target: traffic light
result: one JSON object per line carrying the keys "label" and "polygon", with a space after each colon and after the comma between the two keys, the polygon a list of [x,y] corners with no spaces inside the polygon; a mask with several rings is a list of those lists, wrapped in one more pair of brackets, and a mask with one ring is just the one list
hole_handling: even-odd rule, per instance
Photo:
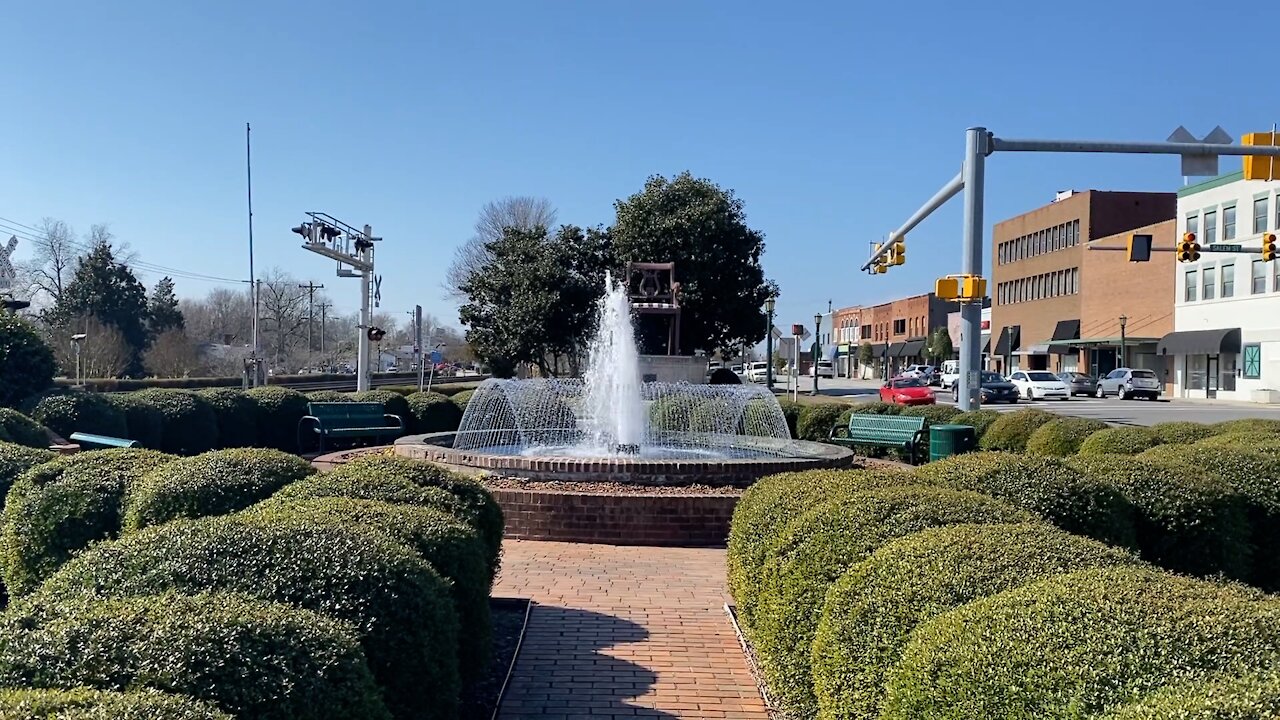
{"label": "traffic light", "polygon": [[[1243,157],[1244,180],[1275,180],[1280,179],[1280,162],[1275,162],[1279,159],[1268,156],[1250,156]],[[1280,133],[1261,132],[1245,134],[1240,143],[1244,145],[1261,146],[1274,146],[1280,144]]]}
{"label": "traffic light", "polygon": [[899,239],[893,243],[891,247],[889,264],[896,265],[901,265],[905,263],[905,244],[903,240]]}
{"label": "traffic light", "polygon": [[1128,260],[1131,262],[1146,262],[1150,261],[1153,241],[1153,236],[1149,234],[1133,234],[1129,236],[1128,245]]}
{"label": "traffic light", "polygon": [[960,294],[963,299],[971,300],[978,300],[986,297],[987,280],[979,276],[967,276],[962,279],[960,290]]}
{"label": "traffic light", "polygon": [[335,239],[341,235],[341,231],[336,227],[326,224],[320,224],[319,234],[321,241],[327,242]]}
{"label": "traffic light", "polygon": [[367,331],[367,336],[370,341],[375,342],[380,342],[386,336],[386,331],[378,327],[374,326],[369,328]]}
{"label": "traffic light", "polygon": [[937,279],[935,285],[935,295],[941,299],[966,303],[980,301],[986,297],[987,279],[977,275],[950,275],[945,277]]}
{"label": "traffic light", "polygon": [[953,277],[944,277],[936,280],[935,289],[935,295],[940,298],[946,300],[955,300],[959,298],[961,291],[959,278]]}
{"label": "traffic light", "polygon": [[1201,246],[1196,240],[1196,234],[1189,232],[1184,235],[1183,240],[1179,245],[1176,259],[1180,262],[1196,262],[1200,257],[1200,252]]}
{"label": "traffic light", "polygon": [[[887,271],[887,262],[886,258],[888,253],[887,253],[876,258],[872,265],[871,273],[882,274]],[[875,243],[875,251],[879,252],[884,245],[881,243]]]}
{"label": "traffic light", "polygon": [[318,241],[317,227],[314,223],[304,222],[290,230],[295,233],[301,235],[308,243],[314,243]]}
{"label": "traffic light", "polygon": [[1265,261],[1270,261],[1278,258],[1277,247],[1277,236],[1273,233],[1264,233],[1262,237],[1262,259]]}

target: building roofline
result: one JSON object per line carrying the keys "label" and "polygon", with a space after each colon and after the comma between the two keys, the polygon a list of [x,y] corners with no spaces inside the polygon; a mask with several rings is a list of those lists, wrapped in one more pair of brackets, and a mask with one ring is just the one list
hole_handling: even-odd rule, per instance
{"label": "building roofline", "polygon": [[1232,183],[1244,177],[1243,170],[1222,175],[1180,188],[1177,192],[1177,196],[1180,198],[1184,197]]}

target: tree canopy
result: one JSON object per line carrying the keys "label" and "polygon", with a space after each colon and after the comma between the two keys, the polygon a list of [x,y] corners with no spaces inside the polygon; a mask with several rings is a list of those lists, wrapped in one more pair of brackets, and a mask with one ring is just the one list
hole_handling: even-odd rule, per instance
{"label": "tree canopy", "polygon": [[141,354],[147,345],[148,336],[147,331],[148,305],[145,287],[124,264],[118,262],[110,242],[99,242],[93,246],[89,253],[80,259],[60,298],[48,312],[48,322],[55,327],[66,327],[71,320],[79,316],[92,316],[105,325],[112,326],[121,333],[130,350],[129,374],[138,374],[142,369]]}
{"label": "tree canopy", "polygon": [[158,282],[149,300],[150,329],[153,335],[159,335],[169,330],[185,330],[185,318],[179,306],[179,302],[174,290],[174,283],[172,278],[165,276]]}

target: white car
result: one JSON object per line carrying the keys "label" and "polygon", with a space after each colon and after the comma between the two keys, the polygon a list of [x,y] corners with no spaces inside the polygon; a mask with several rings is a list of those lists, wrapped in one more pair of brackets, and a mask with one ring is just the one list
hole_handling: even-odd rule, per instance
{"label": "white car", "polygon": [[1012,373],[1008,378],[1018,389],[1020,395],[1029,400],[1056,398],[1064,400],[1070,400],[1070,388],[1052,373],[1045,371],[1023,371],[1019,370]]}
{"label": "white car", "polygon": [[812,378],[815,374],[819,377],[824,378],[834,378],[835,376],[833,365],[831,361],[820,360],[813,366],[811,366],[809,374]]}
{"label": "white car", "polygon": [[746,366],[745,377],[750,382],[763,383],[767,381],[767,377],[768,363],[763,361],[751,362]]}

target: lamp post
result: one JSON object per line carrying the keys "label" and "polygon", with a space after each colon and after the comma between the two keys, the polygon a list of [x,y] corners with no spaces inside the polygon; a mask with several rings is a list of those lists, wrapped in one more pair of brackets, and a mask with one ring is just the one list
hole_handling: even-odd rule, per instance
{"label": "lamp post", "polygon": [[766,338],[766,387],[772,393],[774,384],[773,371],[773,340],[772,336],[773,324],[773,316],[775,308],[775,298],[770,297],[765,300],[764,306],[767,315]]}
{"label": "lamp post", "polygon": [[813,357],[811,371],[813,375],[813,389],[812,393],[815,397],[819,393],[818,382],[818,364],[821,353],[821,325],[823,313],[815,313],[814,318],[815,325],[814,346]]}
{"label": "lamp post", "polygon": [[1126,327],[1128,318],[1124,315],[1119,316],[1120,332],[1120,348],[1119,367],[1126,367],[1125,357],[1126,353]]}
{"label": "lamp post", "polygon": [[88,336],[83,333],[72,335],[71,340],[74,348],[76,359],[76,386],[81,388],[82,384],[81,346],[82,341]]}

